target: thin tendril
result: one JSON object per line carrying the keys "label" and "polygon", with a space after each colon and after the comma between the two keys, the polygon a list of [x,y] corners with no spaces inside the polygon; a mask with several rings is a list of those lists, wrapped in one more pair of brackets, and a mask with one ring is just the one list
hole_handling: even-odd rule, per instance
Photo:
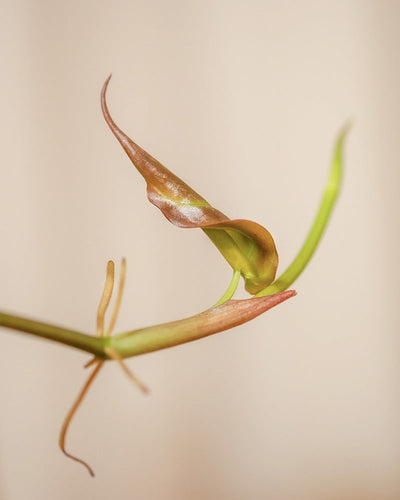
{"label": "thin tendril", "polygon": [[95,475],[92,469],[86,462],[71,454],[66,451],[65,446],[66,435],[70,424],[73,417],[80,405],[90,386],[103,365],[104,361],[99,359],[95,368],[89,377],[79,394],[76,400],[69,411],[65,419],[60,432],[59,445],[62,451],[66,456],[75,461],[80,463],[85,466],[92,477]]}
{"label": "thin tendril", "polygon": [[122,369],[125,373],[143,393],[148,393],[149,391],[147,387],[138,379],[128,367],[120,355],[114,348],[108,346],[104,348],[104,352],[109,355],[110,358],[118,362]]}
{"label": "thin tendril", "polygon": [[107,271],[105,283],[102,296],[99,305],[97,315],[97,323],[96,336],[100,337],[104,336],[104,320],[105,314],[109,304],[113,290],[114,282],[114,261],[109,261],[107,265]]}
{"label": "thin tendril", "polygon": [[84,364],[83,368],[88,368],[94,364],[100,359],[95,356],[94,357],[89,360],[89,361]]}
{"label": "thin tendril", "polygon": [[113,330],[118,314],[120,306],[124,288],[126,272],[126,260],[124,257],[121,262],[121,266],[119,284],[116,298],[112,314],[109,325],[106,332],[106,336],[110,336]]}
{"label": "thin tendril", "polygon": [[[126,269],[126,260],[123,258],[121,262],[121,267],[119,283],[116,299],[109,324],[105,334],[104,329],[105,315],[110,302],[114,286],[114,262],[109,260],[107,267],[106,278],[102,296],[99,305],[97,314],[96,337],[110,336],[114,327],[120,307],[125,281]],[[84,461],[66,451],[65,446],[66,435],[71,421],[93,381],[103,365],[105,361],[93,356],[83,367],[87,368],[95,364],[95,367],[90,375],[67,415],[61,428],[59,440],[59,445],[63,453],[69,458],[85,466],[92,477],[94,477],[94,473],[91,467]],[[148,394],[148,389],[131,371],[127,366],[118,352],[113,347],[105,346],[104,351],[109,357],[109,358],[118,362],[122,369],[141,391]]]}

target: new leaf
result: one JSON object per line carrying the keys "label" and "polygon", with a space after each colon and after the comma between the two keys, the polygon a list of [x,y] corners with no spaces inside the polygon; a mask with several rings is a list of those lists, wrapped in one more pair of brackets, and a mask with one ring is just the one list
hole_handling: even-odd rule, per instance
{"label": "new leaf", "polygon": [[104,84],[101,95],[101,101],[103,114],[108,125],[139,172],[144,178],[147,184],[147,193],[149,201],[161,210],[167,219],[176,226],[187,228],[201,228],[213,242],[232,268],[244,277],[246,290],[252,294],[256,294],[270,284],[274,279],[278,262],[278,257],[274,241],[270,233],[262,226],[252,221],[239,219],[235,220],[230,219],[221,212],[212,206],[201,196],[128,137],[115,123],[111,117],[106,104],[106,91],[111,75]]}

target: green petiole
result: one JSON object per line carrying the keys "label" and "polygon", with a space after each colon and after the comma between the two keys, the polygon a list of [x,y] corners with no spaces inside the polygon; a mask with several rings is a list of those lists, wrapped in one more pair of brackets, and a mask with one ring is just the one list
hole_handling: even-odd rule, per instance
{"label": "green petiole", "polygon": [[254,296],[257,297],[271,295],[286,290],[299,276],[304,270],[314,253],[325,230],[342,183],[342,153],[344,141],[347,135],[350,125],[346,124],[340,133],[336,142],[331,167],[327,184],[314,222],[305,242],[294,260],[278,279]]}
{"label": "green petiole", "polygon": [[109,357],[104,353],[104,349],[109,343],[109,337],[100,338],[72,330],[49,324],[40,322],[25,318],[0,312],[0,326],[27,333],[70,346],[90,353],[101,359],[106,359]]}
{"label": "green petiole", "polygon": [[240,279],[241,275],[240,270],[235,270],[231,281],[227,289],[224,294],[214,305],[214,307],[218,306],[231,299],[233,296],[238,286]]}

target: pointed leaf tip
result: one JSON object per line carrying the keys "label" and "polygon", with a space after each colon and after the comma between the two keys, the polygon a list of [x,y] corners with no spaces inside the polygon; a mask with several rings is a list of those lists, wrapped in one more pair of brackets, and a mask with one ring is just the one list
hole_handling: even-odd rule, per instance
{"label": "pointed leaf tip", "polygon": [[278,257],[274,241],[270,233],[263,226],[248,220],[232,220],[211,205],[188,185],[130,139],[114,122],[109,112],[106,101],[106,93],[111,74],[105,82],[101,94],[101,104],[104,117],[111,130],[140,174],[144,177],[147,184],[147,195],[150,202],[160,209],[166,218],[176,226],[186,228],[201,228],[213,242],[233,269],[240,272],[244,279],[246,288],[251,294],[255,294],[270,284],[274,279],[278,262]]}
{"label": "pointed leaf tip", "polygon": [[272,295],[240,300],[230,300],[218,306],[214,309],[210,309],[209,312],[221,317],[221,323],[225,325],[227,329],[244,323],[262,314],[272,308],[282,303],[292,297],[296,295],[296,291],[292,290],[288,290]]}
{"label": "pointed leaf tip", "polygon": [[211,308],[196,316],[186,319],[194,324],[189,326],[195,331],[202,332],[201,337],[227,330],[245,323],[251,320],[296,295],[295,290],[289,290],[268,296],[237,300],[233,299],[229,300],[218,306]]}

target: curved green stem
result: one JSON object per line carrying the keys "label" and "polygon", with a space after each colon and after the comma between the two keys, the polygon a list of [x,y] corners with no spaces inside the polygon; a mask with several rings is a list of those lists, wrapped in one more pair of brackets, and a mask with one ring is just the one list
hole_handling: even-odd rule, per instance
{"label": "curved green stem", "polygon": [[[227,290],[213,308],[193,317],[169,323],[128,332],[111,337],[96,337],[60,327],[0,312],[0,326],[20,331],[65,344],[90,353],[100,359],[110,359],[106,347],[111,347],[123,358],[173,346],[194,340],[240,324],[259,314],[256,309],[264,310],[292,296],[294,292],[285,292],[284,296],[271,297],[271,303],[258,303],[259,299],[248,299],[244,301],[235,301],[229,302],[237,287],[240,279],[240,272],[236,271]],[[341,185],[342,175],[342,149],[345,137],[349,127],[345,126],[340,134],[336,143],[329,179],[320,207],[313,225],[303,246],[292,263],[276,281],[257,294],[255,297],[269,296],[284,291],[294,282],[304,269],[313,255],[327,224]],[[246,313],[240,311],[240,306],[248,309]]]}
{"label": "curved green stem", "polygon": [[350,126],[348,123],[342,130],[339,135],[335,147],[329,177],[318,212],[311,229],[305,242],[294,260],[278,279],[277,279],[270,285],[254,296],[258,297],[270,295],[286,290],[299,276],[305,268],[315,251],[324,232],[340,189],[342,178],[342,154],[343,144]]}
{"label": "curved green stem", "polygon": [[231,299],[233,296],[238,286],[240,280],[241,274],[240,270],[235,270],[231,281],[227,289],[224,294],[214,305],[214,307],[218,306]]}

